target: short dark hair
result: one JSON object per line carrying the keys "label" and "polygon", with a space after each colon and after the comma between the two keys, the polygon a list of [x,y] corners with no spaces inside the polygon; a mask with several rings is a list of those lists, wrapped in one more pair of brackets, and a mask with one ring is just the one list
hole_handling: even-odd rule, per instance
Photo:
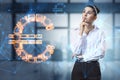
{"label": "short dark hair", "polygon": [[89,5],[85,6],[88,7],[92,8],[95,14],[95,16],[100,12],[99,8],[95,5]]}

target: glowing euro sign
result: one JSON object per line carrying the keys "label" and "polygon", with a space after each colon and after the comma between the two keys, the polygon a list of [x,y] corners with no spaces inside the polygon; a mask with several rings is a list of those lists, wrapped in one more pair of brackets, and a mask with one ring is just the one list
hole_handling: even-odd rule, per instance
{"label": "glowing euro sign", "polygon": [[27,62],[38,63],[45,61],[50,57],[45,55],[47,54],[45,53],[49,53],[51,56],[54,52],[55,47],[52,45],[47,44],[49,45],[47,45],[45,50],[41,53],[36,56],[34,56],[31,54],[30,54],[26,51],[24,49],[23,45],[26,44],[42,44],[42,40],[20,40],[23,38],[42,38],[42,34],[22,34],[24,29],[25,29],[26,24],[30,23],[31,22],[36,22],[41,23],[44,27],[45,25],[46,30],[53,30],[54,28],[53,24],[50,19],[49,20],[46,16],[38,14],[32,14],[25,16],[18,21],[14,29],[14,34],[9,34],[9,38],[13,38],[16,40],[9,40],[9,44],[14,44],[14,47],[16,51],[17,55],[21,57],[21,59]]}

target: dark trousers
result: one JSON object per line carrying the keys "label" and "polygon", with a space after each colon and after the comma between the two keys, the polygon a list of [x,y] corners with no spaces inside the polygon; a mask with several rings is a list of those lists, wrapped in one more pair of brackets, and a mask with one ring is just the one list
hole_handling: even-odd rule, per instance
{"label": "dark trousers", "polygon": [[101,74],[100,69],[99,62],[95,61],[87,62],[80,62],[76,61],[73,68],[71,78],[71,80],[101,80]]}

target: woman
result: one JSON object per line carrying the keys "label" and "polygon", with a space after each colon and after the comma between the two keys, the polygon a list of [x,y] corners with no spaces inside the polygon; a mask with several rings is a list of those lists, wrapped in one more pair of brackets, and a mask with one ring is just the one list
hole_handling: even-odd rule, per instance
{"label": "woman", "polygon": [[105,37],[104,32],[99,29],[96,25],[93,25],[93,23],[97,18],[97,14],[100,12],[98,8],[94,5],[87,5],[84,9],[82,13],[82,21],[80,25],[80,28],[78,28],[73,31],[72,32],[71,41],[71,45],[73,53],[72,58],[76,57],[76,61],[73,68],[72,73],[71,80],[101,80],[101,75],[99,63],[98,61],[99,59],[104,57],[105,51]]}

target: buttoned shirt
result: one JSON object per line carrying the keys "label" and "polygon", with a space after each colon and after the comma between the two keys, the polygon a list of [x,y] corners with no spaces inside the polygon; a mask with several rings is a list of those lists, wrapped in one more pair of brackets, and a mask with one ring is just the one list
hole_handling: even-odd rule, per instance
{"label": "buttoned shirt", "polygon": [[87,34],[83,32],[83,34],[84,35],[80,36],[80,30],[81,29],[77,28],[71,31],[70,41],[71,45],[71,49],[74,54],[81,55],[83,56],[83,59],[82,60],[86,62],[87,61],[99,60],[99,59],[104,57],[106,48],[105,36],[104,31],[100,30],[97,26],[94,26],[94,30],[93,28],[89,33],[90,34]]}

